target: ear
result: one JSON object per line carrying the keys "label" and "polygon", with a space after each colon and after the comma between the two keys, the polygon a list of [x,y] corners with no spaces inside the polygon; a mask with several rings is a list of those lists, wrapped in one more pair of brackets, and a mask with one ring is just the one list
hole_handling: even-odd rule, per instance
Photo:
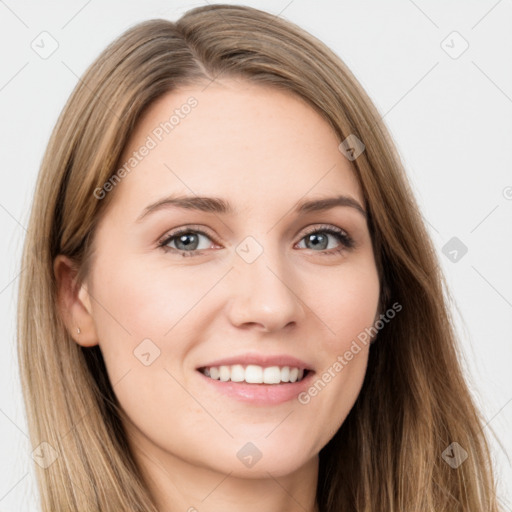
{"label": "ear", "polygon": [[77,270],[75,265],[71,259],[63,255],[59,255],[55,258],[53,267],[57,288],[57,304],[60,315],[69,333],[78,344],[85,347],[91,347],[98,344],[98,338],[93,318],[90,297],[86,283],[76,283]]}

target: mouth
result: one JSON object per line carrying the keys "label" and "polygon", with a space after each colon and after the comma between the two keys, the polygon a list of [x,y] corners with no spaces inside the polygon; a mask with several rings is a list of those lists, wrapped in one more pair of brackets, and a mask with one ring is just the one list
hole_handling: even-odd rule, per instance
{"label": "mouth", "polygon": [[245,365],[239,364],[226,365],[202,367],[197,370],[210,379],[224,382],[228,382],[252,384],[277,385],[285,383],[293,383],[303,381],[312,371],[304,367],[288,366],[263,366],[252,364]]}

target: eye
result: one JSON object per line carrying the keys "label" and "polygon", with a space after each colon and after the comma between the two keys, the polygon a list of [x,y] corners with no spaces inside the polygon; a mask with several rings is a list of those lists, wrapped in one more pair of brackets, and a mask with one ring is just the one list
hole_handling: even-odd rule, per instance
{"label": "eye", "polygon": [[[313,249],[316,252],[327,255],[335,255],[354,246],[354,242],[347,232],[341,229],[331,225],[326,225],[322,226],[316,226],[308,230],[299,243],[299,248]],[[158,243],[158,247],[162,248],[165,252],[173,252],[179,254],[184,257],[189,256],[200,256],[204,250],[211,248],[212,242],[212,237],[203,231],[191,226],[177,229],[168,234]],[[338,246],[330,244],[330,238],[338,242]],[[210,243],[203,240],[203,246],[201,246],[202,238],[210,241]],[[306,247],[300,245],[304,241]]]}
{"label": "eye", "polygon": [[[326,225],[328,226],[316,226],[307,231],[305,235],[298,244],[300,245],[303,241],[307,249],[313,249],[321,254],[334,255],[339,253],[354,246],[353,239],[349,236],[347,232],[334,226]],[[334,238],[340,244],[337,246],[331,247],[329,243],[329,238]]]}
{"label": "eye", "polygon": [[202,247],[201,244],[201,238],[205,238],[211,241],[211,237],[203,231],[189,227],[185,227],[176,230],[166,235],[165,238],[157,245],[166,251],[176,252],[184,256],[192,256],[197,255],[197,252],[210,248],[212,244],[203,241]]}

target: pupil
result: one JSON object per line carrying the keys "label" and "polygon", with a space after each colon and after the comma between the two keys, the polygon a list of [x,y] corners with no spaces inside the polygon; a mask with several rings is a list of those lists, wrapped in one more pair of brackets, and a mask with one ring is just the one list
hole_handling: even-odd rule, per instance
{"label": "pupil", "polygon": [[[185,248],[189,248],[193,245],[192,249],[196,249],[196,246],[195,247],[194,245],[194,241],[190,242],[191,241],[187,242],[187,239],[191,239],[189,238],[197,236],[193,234],[185,234],[180,236],[178,240],[178,244],[183,244]],[[196,241],[195,240],[196,244],[197,246],[197,239]],[[178,245],[178,249],[180,248]]]}
{"label": "pupil", "polygon": [[326,237],[322,235],[315,234],[313,234],[309,236],[309,241],[312,241],[314,247],[318,247],[319,245],[323,246],[320,248],[324,249],[327,247],[325,243],[327,241],[327,237]]}

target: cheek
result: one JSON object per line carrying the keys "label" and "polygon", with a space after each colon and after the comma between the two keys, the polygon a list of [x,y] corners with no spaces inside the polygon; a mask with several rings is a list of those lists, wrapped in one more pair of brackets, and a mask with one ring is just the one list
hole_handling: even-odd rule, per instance
{"label": "cheek", "polygon": [[[171,271],[160,264],[147,266],[139,260],[125,258],[118,255],[98,261],[94,271],[91,291],[93,312],[99,343],[109,378],[119,402],[132,420],[149,422],[146,430],[166,431],[170,419],[161,411],[187,410],[193,418],[198,406],[183,389],[182,366],[195,340],[196,330],[201,322],[197,312],[202,305],[201,300],[219,277],[213,274],[204,279],[193,278],[191,270],[177,267]],[[157,424],[162,419],[162,425]]]}
{"label": "cheek", "polygon": [[[168,350],[164,345],[164,339],[167,343],[172,335],[165,336],[185,313],[185,309],[193,292],[182,283],[174,282],[172,286],[152,269],[147,268],[142,264],[119,258],[99,260],[93,276],[92,299],[93,314],[98,338],[110,381],[123,406],[130,409],[137,405],[131,402],[140,399],[140,394],[144,390],[145,397],[143,401],[147,401],[148,395],[155,386],[169,386],[169,376],[163,369]],[[186,343],[173,344],[172,359],[180,361],[187,348]]]}
{"label": "cheek", "polygon": [[194,279],[190,271],[184,271],[178,267],[171,272],[160,264],[156,265],[147,265],[136,258],[123,260],[122,256],[99,262],[95,270],[92,303],[100,342],[117,343],[129,339],[129,343],[136,343],[145,338],[161,339],[194,307],[211,286],[209,280]]}
{"label": "cheek", "polygon": [[317,352],[321,353],[323,365],[314,377],[310,387],[297,399],[304,408],[309,409],[307,416],[320,419],[316,424],[318,444],[316,448],[321,449],[335,433],[344,421],[358,397],[366,372],[372,328],[377,315],[380,285],[376,268],[371,265],[356,267],[347,266],[335,276],[330,276],[329,282],[324,287],[330,293],[320,293],[321,287],[315,286],[318,297],[311,296],[309,300],[318,305],[318,315],[327,327],[328,334],[323,337]]}
{"label": "cheek", "polygon": [[316,280],[313,288],[314,292],[309,294],[308,300],[315,305],[314,310],[326,328],[329,335],[324,336],[322,345],[320,349],[329,357],[342,353],[350,347],[352,340],[374,324],[378,311],[380,284],[378,274],[374,265],[366,264],[353,264],[340,268],[338,272],[327,275],[323,282]]}
{"label": "cheek", "polygon": [[175,428],[172,411],[189,411],[181,420],[185,429],[192,426],[185,423],[200,417],[200,408],[184,390],[180,366],[190,347],[191,339],[183,335],[183,328],[186,324],[186,313],[197,300],[196,296],[201,290],[190,288],[178,271],[164,279],[162,270],[148,267],[138,262],[110,257],[108,261],[98,261],[93,278],[92,299],[93,312],[99,343],[106,367],[108,376],[120,405],[130,420],[141,432],[160,434],[163,445]]}

